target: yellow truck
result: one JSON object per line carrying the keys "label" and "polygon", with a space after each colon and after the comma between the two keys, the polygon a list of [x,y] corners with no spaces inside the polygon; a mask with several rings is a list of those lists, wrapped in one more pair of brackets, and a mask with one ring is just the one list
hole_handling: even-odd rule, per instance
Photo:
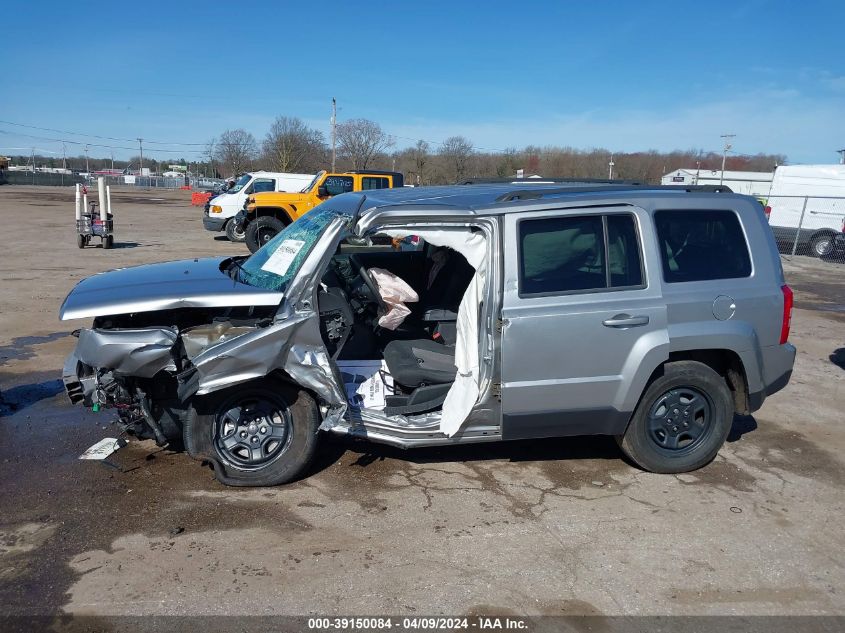
{"label": "yellow truck", "polygon": [[245,235],[245,241],[250,251],[254,253],[271,239],[286,226],[331,197],[347,192],[400,187],[404,186],[404,178],[401,173],[376,170],[358,170],[339,173],[318,172],[312,181],[300,193],[265,192],[252,194],[247,198],[244,209],[235,218]]}

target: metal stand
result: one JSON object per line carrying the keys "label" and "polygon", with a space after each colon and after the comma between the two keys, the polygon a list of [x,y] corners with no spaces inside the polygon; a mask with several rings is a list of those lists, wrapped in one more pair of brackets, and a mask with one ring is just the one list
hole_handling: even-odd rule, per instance
{"label": "metal stand", "polygon": [[80,215],[82,217],[76,221],[77,235],[77,244],[79,248],[83,248],[89,245],[92,237],[100,237],[103,250],[113,248],[113,215],[109,213],[105,222],[101,219],[97,209],[97,202],[91,200],[88,211]]}

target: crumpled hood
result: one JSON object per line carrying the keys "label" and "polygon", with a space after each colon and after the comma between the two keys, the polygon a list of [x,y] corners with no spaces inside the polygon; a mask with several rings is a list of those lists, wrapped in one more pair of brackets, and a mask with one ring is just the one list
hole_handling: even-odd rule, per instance
{"label": "crumpled hood", "polygon": [[60,320],[152,311],[177,308],[202,307],[271,306],[280,304],[284,294],[236,282],[219,268],[225,258],[204,258],[143,265],[96,274],[81,281],[67,296],[60,309]]}

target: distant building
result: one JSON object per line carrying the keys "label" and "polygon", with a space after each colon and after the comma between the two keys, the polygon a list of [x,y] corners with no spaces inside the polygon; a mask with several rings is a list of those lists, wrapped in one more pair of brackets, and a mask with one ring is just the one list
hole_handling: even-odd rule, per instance
{"label": "distant building", "polygon": [[725,171],[723,179],[721,170],[686,168],[673,171],[663,176],[661,180],[661,185],[717,185],[722,184],[730,188],[733,192],[763,198],[768,196],[774,173],[772,172]]}

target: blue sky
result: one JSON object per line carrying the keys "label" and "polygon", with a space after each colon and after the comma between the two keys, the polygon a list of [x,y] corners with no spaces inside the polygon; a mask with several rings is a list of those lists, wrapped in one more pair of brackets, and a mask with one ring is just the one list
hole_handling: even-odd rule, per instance
{"label": "blue sky", "polygon": [[[720,133],[735,133],[734,148],[738,153],[781,152],[794,163],[835,163],[845,142],[845,3],[841,0],[767,0],[636,2],[389,2],[91,3],[44,0],[14,4],[14,17],[5,10],[0,83],[0,153],[18,153],[16,146],[62,152],[59,138],[92,143],[91,154],[107,156],[111,150],[93,144],[131,147],[132,143],[20,128],[7,122],[109,137],[180,143],[203,143],[228,128],[244,127],[261,140],[276,115],[296,116],[328,133],[331,97],[338,98],[339,120],[362,117],[376,121],[403,146],[418,138],[436,142],[456,133],[468,137],[477,147],[495,149],[549,144],[620,151],[690,149],[720,150]],[[197,146],[145,144],[145,155],[193,158]],[[68,143],[68,154],[81,154],[81,146]],[[132,150],[114,149],[115,157],[128,157]]]}

